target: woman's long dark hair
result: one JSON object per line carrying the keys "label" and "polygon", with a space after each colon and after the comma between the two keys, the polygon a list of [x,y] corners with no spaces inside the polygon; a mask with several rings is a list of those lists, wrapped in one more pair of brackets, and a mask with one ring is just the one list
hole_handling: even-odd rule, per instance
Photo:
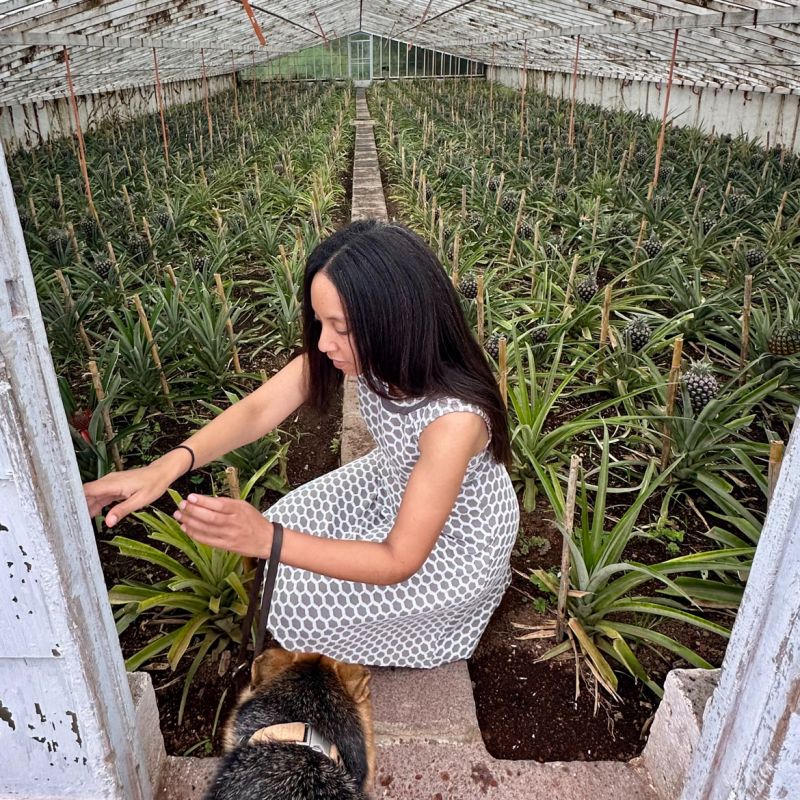
{"label": "woman's long dark hair", "polygon": [[363,377],[370,389],[381,397],[389,397],[386,384],[411,397],[451,396],[481,407],[489,418],[492,431],[490,449],[497,462],[510,463],[510,445],[506,411],[494,376],[481,349],[467,324],[459,300],[443,267],[423,239],[402,225],[366,220],[353,223],[320,243],[308,257],[304,278],[303,319],[304,350],[309,364],[309,400],[317,409],[325,410],[343,375],[317,347],[322,330],[311,304],[311,282],[320,271],[331,280],[341,299],[347,318],[347,325]]}

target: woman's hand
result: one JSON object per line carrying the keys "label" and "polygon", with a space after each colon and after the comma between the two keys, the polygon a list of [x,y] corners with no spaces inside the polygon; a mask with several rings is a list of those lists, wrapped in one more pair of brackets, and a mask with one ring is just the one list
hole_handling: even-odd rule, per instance
{"label": "woman's hand", "polygon": [[83,487],[88,506],[90,516],[94,517],[100,513],[103,508],[114,503],[106,515],[105,522],[108,527],[112,527],[130,513],[136,511],[158,499],[167,489],[175,477],[154,463],[146,467],[110,473],[98,480],[86,483]]}
{"label": "woman's hand", "polygon": [[179,509],[173,515],[181,524],[181,529],[198,542],[246,556],[265,558],[269,556],[272,543],[273,526],[256,508],[246,501],[220,497],[211,497],[195,494],[191,494],[180,503]]}

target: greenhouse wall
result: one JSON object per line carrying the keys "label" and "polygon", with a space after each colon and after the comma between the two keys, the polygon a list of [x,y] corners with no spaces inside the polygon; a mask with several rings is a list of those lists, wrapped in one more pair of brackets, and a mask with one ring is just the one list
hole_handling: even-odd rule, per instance
{"label": "greenhouse wall", "polygon": [[[800,149],[797,137],[800,112],[800,94],[757,91],[744,91],[738,88],[686,86],[674,83],[671,91],[669,115],[675,125],[697,127],[704,131],[737,135],[742,132],[766,145],[780,144],[794,150]],[[578,101],[597,104],[610,109],[641,112],[660,119],[663,112],[665,82],[629,81],[614,78],[578,74],[576,96]],[[543,91],[553,96],[568,98],[572,95],[572,73],[528,70],[528,87]],[[519,88],[520,70],[516,68],[489,68],[489,76],[496,75],[497,82],[515,88]]]}
{"label": "greenhouse wall", "polygon": [[[74,120],[68,96],[54,99],[10,106],[0,106],[0,139],[7,154],[12,153],[19,148],[30,149],[50,139],[72,134],[74,130]],[[148,84],[103,93],[77,96],[77,101],[82,130],[87,131],[110,119],[121,121],[141,115],[159,111],[154,85]],[[165,107],[203,100],[203,83],[200,79],[162,83],[162,88]],[[209,96],[232,88],[231,73],[207,78]]]}

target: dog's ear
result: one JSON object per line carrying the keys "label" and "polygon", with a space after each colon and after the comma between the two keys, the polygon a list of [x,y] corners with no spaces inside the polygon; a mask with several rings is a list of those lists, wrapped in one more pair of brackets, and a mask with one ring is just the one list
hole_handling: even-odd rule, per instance
{"label": "dog's ear", "polygon": [[333,666],[334,671],[347,692],[356,704],[362,703],[368,699],[370,695],[370,687],[371,673],[364,666],[355,664],[350,664],[334,661]]}
{"label": "dog's ear", "polygon": [[274,647],[266,650],[254,660],[251,670],[251,686],[256,687],[273,679],[291,665],[295,658],[295,654],[280,648]]}

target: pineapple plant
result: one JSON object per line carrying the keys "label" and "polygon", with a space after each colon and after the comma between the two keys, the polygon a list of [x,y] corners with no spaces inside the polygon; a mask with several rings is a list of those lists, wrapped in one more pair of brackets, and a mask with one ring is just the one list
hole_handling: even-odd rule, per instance
{"label": "pineapple plant", "polygon": [[659,239],[652,234],[649,239],[642,244],[642,247],[649,258],[654,258],[660,254],[663,246]]}
{"label": "pineapple plant", "polygon": [[491,176],[487,182],[487,186],[488,190],[492,192],[496,192],[500,185],[500,178],[497,176]]}
{"label": "pineapple plant", "polygon": [[568,194],[568,190],[564,187],[557,187],[555,191],[555,197],[558,201],[563,202],[567,198]]}
{"label": "pineapple plant", "polygon": [[206,274],[209,270],[211,263],[211,258],[207,255],[194,255],[192,261],[193,268],[196,272],[201,274]]}
{"label": "pineapple plant", "polygon": [[477,281],[474,275],[464,276],[459,282],[458,287],[459,292],[467,299],[475,299],[477,296],[478,287],[477,286]]}
{"label": "pineapple plant", "polygon": [[107,258],[95,261],[94,266],[95,271],[99,279],[103,281],[108,280],[111,271],[114,266],[112,261]]}
{"label": "pineapple plant", "polygon": [[737,210],[743,206],[748,199],[747,195],[743,193],[739,192],[732,192],[729,198],[730,205],[733,210]]}
{"label": "pineapple plant", "polygon": [[612,225],[609,231],[609,236],[614,239],[618,240],[623,239],[630,235],[630,231],[628,227],[623,223],[616,223]]}
{"label": "pineapple plant", "polygon": [[576,287],[576,292],[583,303],[589,303],[597,293],[598,289],[598,284],[595,276],[592,274],[583,279]]}
{"label": "pineapple plant", "polygon": [[704,359],[699,361],[693,361],[683,376],[683,382],[688,392],[693,412],[698,415],[717,395],[719,390],[718,380],[713,376],[711,363]]}
{"label": "pineapple plant", "polygon": [[154,214],[154,218],[157,225],[163,229],[166,230],[170,228],[172,224],[172,218],[167,207],[159,207]]}
{"label": "pineapple plant", "polygon": [[701,222],[701,226],[703,235],[707,235],[712,229],[716,223],[715,219],[711,217],[704,217]]}
{"label": "pineapple plant", "polygon": [[523,219],[520,224],[518,231],[518,237],[522,240],[529,240],[533,239],[534,235],[534,230],[528,221]]}
{"label": "pineapple plant", "polygon": [[623,331],[624,340],[630,350],[640,351],[646,346],[650,339],[652,334],[651,328],[644,317],[639,316],[630,321],[625,327]]}
{"label": "pineapple plant", "polygon": [[465,221],[465,226],[470,229],[477,231],[480,230],[483,225],[483,219],[482,215],[477,212],[469,212]]}
{"label": "pineapple plant", "polygon": [[51,195],[48,201],[50,206],[54,211],[58,211],[61,207],[61,201],[59,195],[55,194],[56,195]]}

